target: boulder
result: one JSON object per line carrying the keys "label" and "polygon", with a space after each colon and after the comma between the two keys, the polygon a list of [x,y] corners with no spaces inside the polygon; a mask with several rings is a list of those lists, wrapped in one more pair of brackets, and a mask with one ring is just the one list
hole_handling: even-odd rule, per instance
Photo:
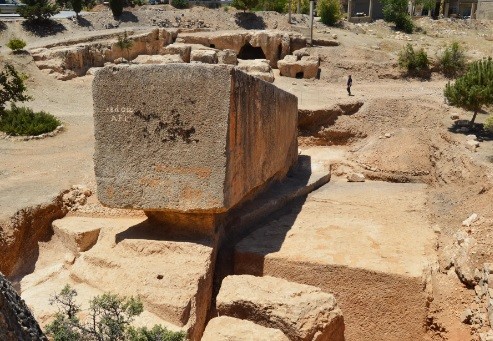
{"label": "boulder", "polygon": [[209,321],[201,340],[204,341],[251,341],[253,334],[256,341],[290,341],[279,329],[267,328],[246,320],[242,320],[226,316],[222,316],[220,317],[216,317]]}
{"label": "boulder", "polygon": [[247,275],[227,276],[223,281],[218,295],[216,299],[218,314],[249,320],[269,328],[280,329],[292,341],[324,340],[344,340],[344,322],[342,314],[333,295],[322,291],[317,287],[290,282],[282,279],[271,277],[258,277]]}
{"label": "boulder", "polygon": [[163,55],[179,55],[184,62],[190,62],[190,54],[192,49],[191,45],[187,44],[179,43],[174,43],[163,47],[160,53]]}
{"label": "boulder", "polygon": [[[303,48],[295,51],[291,54],[297,58],[297,60],[301,60],[302,57],[306,56],[310,56],[310,54],[307,48]],[[285,58],[288,57],[287,55]]]}
{"label": "boulder", "polygon": [[351,173],[347,175],[347,181],[350,182],[364,182],[365,180],[365,176],[361,173]]}
{"label": "boulder", "polygon": [[198,62],[210,64],[216,64],[218,63],[218,59],[217,52],[213,50],[192,50],[190,56],[190,62]]}
{"label": "boulder", "polygon": [[285,76],[295,78],[316,78],[318,75],[319,64],[320,64],[318,56],[302,56],[299,61],[296,56],[286,56],[284,59],[279,61],[277,65],[279,69],[281,76]]}
{"label": "boulder", "polygon": [[63,243],[63,244],[75,254],[86,251],[93,247],[97,242],[101,228],[105,226],[107,220],[101,219],[78,217],[67,217],[63,219],[55,220],[52,224],[54,233]]}
{"label": "boulder", "polygon": [[[209,214],[222,213],[255,194],[271,181],[282,179],[297,159],[297,98],[271,84],[258,80],[231,66],[193,63],[195,64],[134,65],[125,68],[106,67],[97,73],[93,82],[95,133],[95,169],[99,200],[109,207],[139,209],[152,213],[157,211]],[[200,230],[201,218],[193,223]],[[269,152],[273,147],[278,151],[274,155]]]}
{"label": "boulder", "polygon": [[263,59],[245,60],[238,59],[238,63],[237,68],[251,75],[271,83],[274,81],[274,75],[268,61]]}
{"label": "boulder", "polygon": [[221,64],[237,65],[238,63],[237,54],[232,50],[227,49],[218,52],[218,63]]}

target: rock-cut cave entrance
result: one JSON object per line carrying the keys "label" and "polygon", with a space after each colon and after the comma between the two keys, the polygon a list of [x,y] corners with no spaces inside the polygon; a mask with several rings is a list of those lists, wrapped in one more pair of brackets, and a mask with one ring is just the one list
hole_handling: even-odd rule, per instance
{"label": "rock-cut cave entrance", "polygon": [[266,59],[264,52],[263,52],[261,47],[253,47],[250,43],[246,43],[240,50],[238,56],[239,59],[247,60],[258,59]]}

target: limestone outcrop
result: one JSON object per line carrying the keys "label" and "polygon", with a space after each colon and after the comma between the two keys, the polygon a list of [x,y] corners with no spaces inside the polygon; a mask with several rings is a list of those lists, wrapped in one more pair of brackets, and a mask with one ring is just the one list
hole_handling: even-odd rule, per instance
{"label": "limestone outcrop", "polygon": [[267,328],[246,320],[242,320],[226,316],[220,316],[222,317],[217,317],[210,320],[205,330],[201,341],[251,341],[253,337],[257,341],[290,341],[279,329]]}
{"label": "limestone outcrop", "polygon": [[272,69],[267,60],[263,59],[243,60],[239,59],[237,67],[244,72],[261,79],[270,83],[274,82],[274,75]]}
{"label": "limestone outcrop", "polygon": [[48,340],[41,330],[38,324],[32,315],[29,309],[21,298],[16,292],[8,280],[0,273],[0,340],[5,341],[32,341],[30,340],[44,341]]}
{"label": "limestone outcrop", "polygon": [[113,207],[140,209],[150,212],[161,211],[215,213],[225,212],[264,187],[269,181],[282,178],[297,160],[297,97],[230,66],[200,64],[145,65],[125,67],[107,67],[97,72],[93,85],[95,132],[95,167],[99,199],[103,204]]}
{"label": "limestone outcrop", "polygon": [[293,341],[312,341],[321,340],[340,341],[344,340],[344,319],[333,295],[323,292],[317,287],[290,282],[282,279],[271,277],[258,277],[247,275],[227,276],[222,282],[220,290],[216,300],[218,314],[249,320],[263,326],[280,330]]}
{"label": "limestone outcrop", "polygon": [[318,72],[320,64],[320,60],[319,56],[315,54],[310,54],[306,49],[302,49],[293,52],[293,55],[286,55],[283,59],[278,61],[277,65],[279,69],[281,76],[285,76],[295,78],[315,78],[318,76]]}
{"label": "limestone outcrop", "polygon": [[117,44],[115,39],[83,43],[76,45],[46,48],[32,49],[31,53],[35,62],[40,69],[50,69],[61,74],[64,70],[73,72],[75,76],[83,76],[92,67],[102,67],[105,63],[114,61],[119,58],[132,59],[140,55],[152,55],[159,54],[163,46],[170,44],[173,40],[173,33],[164,29],[154,29],[150,32],[141,34],[131,35],[127,38],[132,41],[132,46],[127,50],[122,50]]}
{"label": "limestone outcrop", "polygon": [[294,51],[306,47],[306,40],[301,34],[293,32],[287,32],[272,30],[263,30],[259,31],[251,30],[243,31],[196,32],[192,33],[182,32],[178,33],[178,37],[186,43],[199,44],[222,50],[229,49],[235,52],[240,59],[267,59],[272,68],[277,68],[277,64],[278,60]]}

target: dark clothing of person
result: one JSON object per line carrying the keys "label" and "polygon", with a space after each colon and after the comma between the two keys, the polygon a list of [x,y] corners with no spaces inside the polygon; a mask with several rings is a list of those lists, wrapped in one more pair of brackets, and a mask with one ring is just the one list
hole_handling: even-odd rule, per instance
{"label": "dark clothing of person", "polygon": [[347,90],[349,95],[351,95],[351,93],[352,79],[350,75],[347,82]]}

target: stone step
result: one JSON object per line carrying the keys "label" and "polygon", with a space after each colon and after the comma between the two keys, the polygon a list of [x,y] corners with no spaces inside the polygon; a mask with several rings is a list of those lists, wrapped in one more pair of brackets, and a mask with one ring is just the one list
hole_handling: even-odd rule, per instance
{"label": "stone step", "polygon": [[344,319],[333,295],[322,291],[317,287],[290,282],[283,279],[271,277],[258,277],[246,275],[228,276],[223,281],[218,295],[216,299],[218,314],[251,321],[265,327],[279,329],[292,341],[318,340],[323,341],[335,341],[344,340]]}
{"label": "stone step", "polygon": [[377,182],[351,183],[334,180],[310,194],[302,205],[288,207],[289,211],[277,219],[271,219],[236,245],[234,259],[234,273],[261,276],[273,276],[296,282],[317,286],[326,292],[334,293],[345,317],[347,340],[421,340],[425,334],[424,324],[430,287],[429,264],[435,262],[433,250],[435,238],[425,211],[426,189],[425,184],[404,184]]}
{"label": "stone step", "polygon": [[258,341],[290,341],[279,329],[267,328],[246,320],[238,319],[226,316],[222,316],[220,317],[216,317],[209,321],[201,341],[251,341],[253,340]]}
{"label": "stone step", "polygon": [[[104,225],[97,242],[90,250],[81,253],[72,266],[68,266],[71,281],[93,287],[104,292],[110,291],[117,294],[128,296],[140,296],[146,309],[160,318],[185,329],[192,340],[198,340],[204,328],[212,290],[212,275],[213,267],[211,261],[214,249],[205,243],[176,240],[166,240],[160,230],[143,218],[102,218],[70,217],[70,225],[85,224],[96,226]],[[65,218],[56,223],[63,226]]]}

